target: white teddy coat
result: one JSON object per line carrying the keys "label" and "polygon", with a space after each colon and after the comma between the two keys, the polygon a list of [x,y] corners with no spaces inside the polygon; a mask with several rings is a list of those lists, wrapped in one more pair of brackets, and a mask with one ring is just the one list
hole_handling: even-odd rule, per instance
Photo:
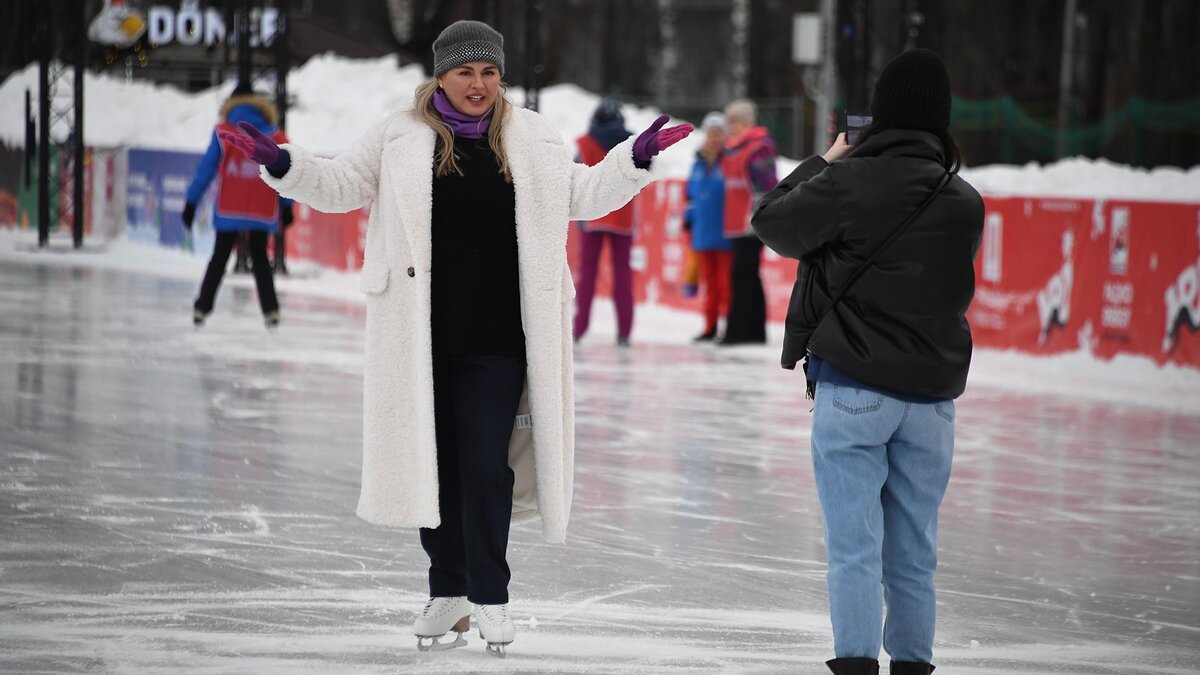
{"label": "white teddy coat", "polygon": [[[367,294],[362,485],[357,515],[372,524],[431,528],[439,525],[437,458],[435,435],[430,312],[432,184],[436,133],[406,109],[377,124],[348,151],[333,159],[320,158],[298,146],[286,145],[292,166],[281,179],[262,171],[262,178],[280,194],[325,212],[346,212],[372,203],[359,288]],[[574,288],[565,255],[569,221],[594,219],[625,205],[652,179],[650,171],[637,168],[632,161],[632,138],[615,147],[601,163],[592,167],[577,164],[558,131],[542,115],[512,107],[502,138],[514,182],[521,310],[527,353],[527,374],[520,414],[514,422],[509,462],[514,472],[513,523],[541,518],[543,536],[549,542],[564,542],[573,489],[574,413],[571,318]]]}

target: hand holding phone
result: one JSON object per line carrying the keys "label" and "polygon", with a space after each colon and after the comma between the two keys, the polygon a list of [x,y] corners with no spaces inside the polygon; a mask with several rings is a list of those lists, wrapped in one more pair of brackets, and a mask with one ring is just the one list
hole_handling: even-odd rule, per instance
{"label": "hand holding phone", "polygon": [[864,113],[847,113],[846,117],[847,121],[847,136],[846,140],[849,145],[856,145],[862,133],[871,123],[873,119],[872,115]]}
{"label": "hand holding phone", "polygon": [[850,153],[854,149],[846,141],[846,133],[839,133],[831,147],[826,151],[822,157],[826,162],[831,164],[836,161],[841,159]]}

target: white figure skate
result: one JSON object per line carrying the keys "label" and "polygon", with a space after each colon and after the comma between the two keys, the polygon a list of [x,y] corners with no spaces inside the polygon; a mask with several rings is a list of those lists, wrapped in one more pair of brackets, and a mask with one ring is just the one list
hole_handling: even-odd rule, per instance
{"label": "white figure skate", "polygon": [[[433,597],[428,601],[422,613],[414,622],[414,632],[418,639],[417,647],[419,651],[441,651],[463,646],[467,644],[462,635],[468,631],[471,606],[466,597]],[[457,634],[453,641],[442,643],[440,639],[452,631]]]}
{"label": "white figure skate", "polygon": [[515,625],[510,617],[506,603],[496,605],[476,605],[476,620],[480,635],[487,643],[487,653],[502,658],[506,657],[506,648],[513,640],[515,636]]}

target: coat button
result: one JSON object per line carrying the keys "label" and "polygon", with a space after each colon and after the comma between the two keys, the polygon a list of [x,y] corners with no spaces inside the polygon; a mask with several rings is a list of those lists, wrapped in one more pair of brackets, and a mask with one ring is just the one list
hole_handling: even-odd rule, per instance
{"label": "coat button", "polygon": [[407,269],[407,275],[410,277],[415,277],[415,270],[412,266]]}

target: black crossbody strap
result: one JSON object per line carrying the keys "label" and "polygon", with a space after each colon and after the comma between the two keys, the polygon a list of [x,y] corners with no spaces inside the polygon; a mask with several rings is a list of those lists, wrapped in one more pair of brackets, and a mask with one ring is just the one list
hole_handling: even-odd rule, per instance
{"label": "black crossbody strap", "polygon": [[829,315],[848,291],[884,250],[903,234],[908,227],[926,208],[933,200],[948,184],[952,178],[953,174],[946,172],[936,187],[926,198],[871,254],[855,271],[833,300],[814,328],[814,332]]}

